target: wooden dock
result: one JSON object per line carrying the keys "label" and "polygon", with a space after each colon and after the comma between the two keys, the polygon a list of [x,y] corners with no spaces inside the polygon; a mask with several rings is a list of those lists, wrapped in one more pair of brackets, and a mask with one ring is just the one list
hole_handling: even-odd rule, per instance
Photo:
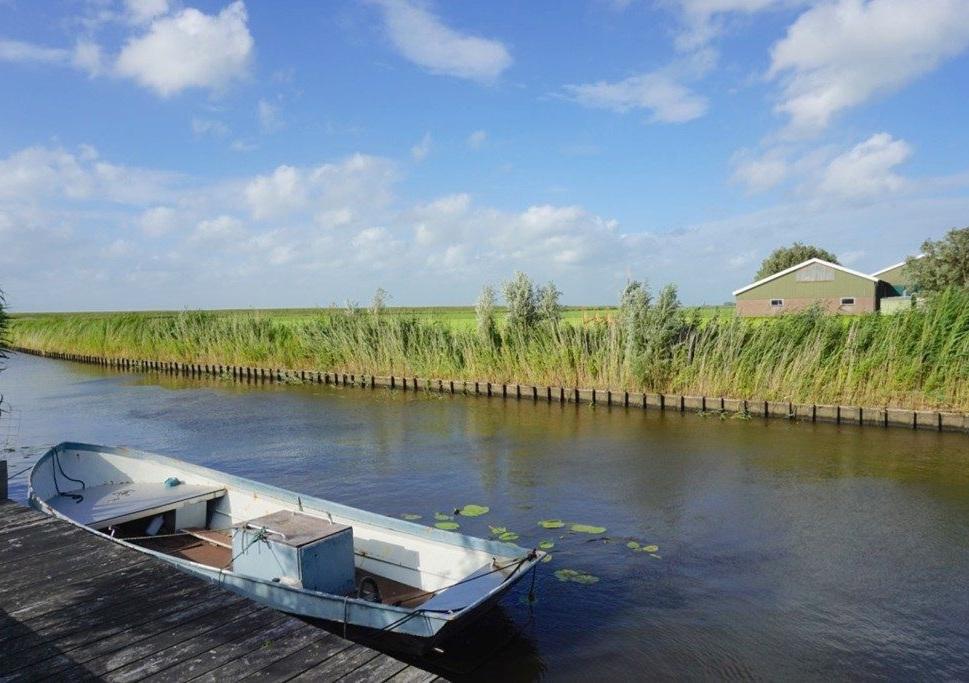
{"label": "wooden dock", "polygon": [[0,681],[67,680],[252,681],[390,681],[401,683],[440,681],[435,675],[244,598],[204,580],[182,572],[172,566],[0,497]]}

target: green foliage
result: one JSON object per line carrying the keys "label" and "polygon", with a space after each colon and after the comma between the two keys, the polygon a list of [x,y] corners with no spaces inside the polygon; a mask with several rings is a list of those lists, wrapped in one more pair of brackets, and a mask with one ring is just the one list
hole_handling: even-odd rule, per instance
{"label": "green foliage", "polygon": [[554,283],[550,281],[544,286],[539,289],[537,293],[537,319],[557,328],[561,320],[562,314],[562,308],[559,301],[562,293],[557,288]]}
{"label": "green foliage", "polygon": [[838,264],[836,256],[832,253],[819,247],[804,244],[796,241],[791,247],[781,247],[774,250],[763,262],[754,279],[759,280],[779,272],[811,258],[818,258],[833,263]]}
{"label": "green foliage", "polygon": [[526,332],[532,328],[538,318],[537,292],[532,282],[525,273],[518,271],[512,279],[504,284],[504,293],[507,309],[507,324],[511,329],[520,333]]}
{"label": "green foliage", "polygon": [[936,241],[928,240],[922,244],[922,258],[908,258],[905,265],[912,277],[915,291],[930,293],[937,293],[951,287],[969,289],[969,227],[965,228],[950,230],[944,238]]}
{"label": "green foliage", "polygon": [[492,340],[481,339],[467,310],[467,325],[417,312],[345,315],[340,310],[323,310],[285,317],[257,311],[211,312],[18,315],[11,319],[11,343],[36,350],[171,361],[345,372],[360,375],[395,375],[590,388],[816,403],[969,409],[969,290],[946,290],[919,307],[894,315],[830,316],[816,309],[767,319],[749,319],[723,314],[702,315],[680,307],[674,288],[665,288],[652,303],[642,287],[625,290],[618,313],[564,319],[557,329],[538,324],[526,333],[498,321]]}
{"label": "green foliage", "polygon": [[476,328],[480,339],[491,344],[495,339],[497,334],[496,309],[497,309],[495,290],[489,285],[485,285],[482,290],[475,307]]}

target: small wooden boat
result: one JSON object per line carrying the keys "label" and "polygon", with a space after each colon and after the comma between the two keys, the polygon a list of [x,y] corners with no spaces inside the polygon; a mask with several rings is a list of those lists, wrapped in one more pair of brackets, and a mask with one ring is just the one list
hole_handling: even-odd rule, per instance
{"label": "small wooden boat", "polygon": [[29,494],[31,506],[210,580],[271,607],[294,614],[364,629],[366,635],[393,633],[417,640],[423,650],[464,626],[492,605],[545,556],[539,551],[432,528],[295,493],[164,456],[129,449],[65,442],[49,450],[30,471]]}

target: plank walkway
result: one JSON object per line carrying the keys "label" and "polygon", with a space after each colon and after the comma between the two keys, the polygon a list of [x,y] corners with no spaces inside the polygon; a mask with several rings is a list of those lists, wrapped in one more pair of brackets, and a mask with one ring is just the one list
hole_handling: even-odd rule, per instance
{"label": "plank walkway", "polygon": [[442,680],[433,674],[256,603],[159,561],[7,500],[0,500],[0,681],[86,681],[90,680],[215,681],[237,680],[280,681],[386,681],[396,683],[428,683]]}

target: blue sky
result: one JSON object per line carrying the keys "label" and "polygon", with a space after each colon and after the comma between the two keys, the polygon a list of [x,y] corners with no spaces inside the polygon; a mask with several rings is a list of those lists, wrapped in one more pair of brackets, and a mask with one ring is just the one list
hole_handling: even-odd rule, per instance
{"label": "blue sky", "polygon": [[348,299],[365,303],[380,286],[400,305],[471,304],[484,283],[498,284],[518,270],[558,284],[568,304],[612,303],[626,278],[677,284],[686,303],[720,303],[750,278],[771,248],[798,240],[818,243],[853,268],[871,272],[916,252],[923,240],[969,224],[969,128],[964,124],[969,77],[969,0],[595,0],[475,3],[408,0],[320,2],[113,0],[0,0],[0,77],[7,105],[0,109],[0,283],[14,311],[326,305]]}

